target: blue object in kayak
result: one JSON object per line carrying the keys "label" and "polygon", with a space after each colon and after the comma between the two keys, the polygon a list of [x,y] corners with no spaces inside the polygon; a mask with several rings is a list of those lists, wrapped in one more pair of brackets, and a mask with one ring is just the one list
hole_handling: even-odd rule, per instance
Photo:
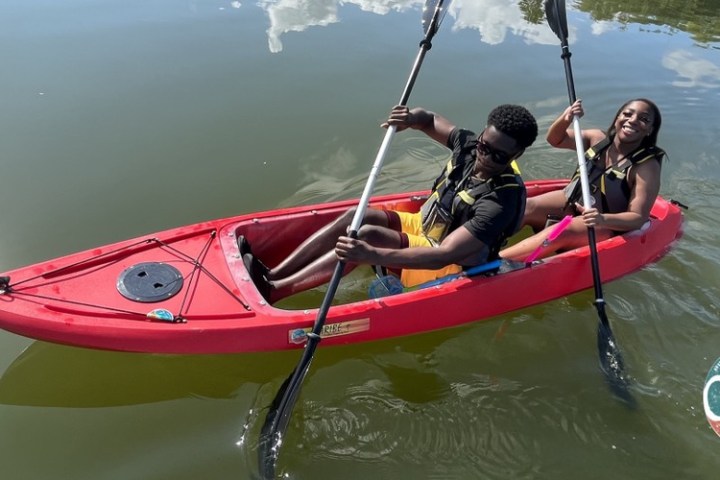
{"label": "blue object in kayak", "polygon": [[387,275],[376,278],[371,284],[368,291],[369,298],[373,299],[399,294],[404,292],[404,288],[399,278],[393,275]]}
{"label": "blue object in kayak", "polygon": [[[439,285],[464,277],[469,277],[499,269],[502,263],[500,259],[499,259],[469,268],[460,273],[448,275],[440,278],[423,283],[414,288],[421,289]],[[405,290],[399,278],[393,275],[385,275],[378,278],[372,282],[369,288],[369,297],[373,299],[403,293]]]}
{"label": "blue object in kayak", "polygon": [[493,261],[489,262],[469,268],[459,273],[446,276],[420,284],[417,288],[422,289],[443,284],[462,277],[469,277],[494,270],[499,269],[502,263],[500,259],[498,259]]}

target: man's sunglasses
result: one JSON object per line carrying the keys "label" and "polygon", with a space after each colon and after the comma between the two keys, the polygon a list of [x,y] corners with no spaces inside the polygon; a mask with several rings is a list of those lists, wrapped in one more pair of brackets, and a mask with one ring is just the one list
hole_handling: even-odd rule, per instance
{"label": "man's sunglasses", "polygon": [[511,156],[506,152],[497,149],[493,147],[487,143],[483,140],[483,136],[485,129],[480,134],[477,139],[477,143],[476,147],[478,152],[486,156],[489,156],[494,163],[506,165],[511,161]]}

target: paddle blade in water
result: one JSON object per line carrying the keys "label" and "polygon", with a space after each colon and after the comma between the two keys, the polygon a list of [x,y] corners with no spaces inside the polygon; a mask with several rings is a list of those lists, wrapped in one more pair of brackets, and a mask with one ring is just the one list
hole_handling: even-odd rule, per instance
{"label": "paddle blade in water", "polygon": [[624,362],[620,351],[608,322],[598,322],[598,332],[597,339],[600,364],[601,368],[604,372],[610,388],[615,395],[626,403],[630,407],[635,407],[635,400],[629,390],[629,382],[625,373]]}
{"label": "paddle blade in water", "polygon": [[[260,432],[260,439],[258,443],[258,467],[260,470],[260,475],[263,480],[269,480],[275,478],[275,466],[282,441],[282,436],[286,429],[278,427],[278,424],[282,419],[277,418],[280,413],[280,403],[284,397],[287,390],[288,383],[293,376],[287,377],[280,388],[271,405],[261,431]],[[289,420],[289,414],[284,420],[286,424]]]}
{"label": "paddle blade in water", "polygon": [[297,380],[296,375],[298,371],[294,370],[291,375],[286,378],[272,402],[261,430],[258,446],[259,469],[262,480],[273,480],[275,476],[275,468],[285,432],[292,412],[292,406],[296,401],[299,393],[299,389],[288,390],[290,383]]}

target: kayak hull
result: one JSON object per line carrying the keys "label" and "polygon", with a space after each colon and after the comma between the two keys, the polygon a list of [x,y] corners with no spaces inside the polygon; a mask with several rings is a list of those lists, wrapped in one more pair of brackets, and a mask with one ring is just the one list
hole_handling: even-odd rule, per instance
{"label": "kayak hull", "polygon": [[[269,305],[256,289],[242,261],[236,240],[243,234],[256,255],[272,266],[280,261],[305,238],[357,202],[350,200],[235,216],[182,227],[65,256],[2,274],[9,279],[0,294],[0,328],[31,338],[68,345],[107,350],[180,354],[208,354],[282,350],[302,348],[317,316],[318,308],[287,309]],[[363,342],[420,333],[487,319],[504,313],[556,299],[592,287],[592,273],[587,246],[491,276],[463,278],[432,287],[375,299],[362,299],[330,307],[323,332],[323,345]],[[663,256],[682,233],[682,214],[675,204],[658,197],[647,228],[597,243],[602,281],[607,282],[637,270]],[[416,212],[428,192],[414,192],[374,197],[371,206]],[[529,196],[564,187],[568,180],[527,181]],[[521,287],[522,295],[513,295]]]}

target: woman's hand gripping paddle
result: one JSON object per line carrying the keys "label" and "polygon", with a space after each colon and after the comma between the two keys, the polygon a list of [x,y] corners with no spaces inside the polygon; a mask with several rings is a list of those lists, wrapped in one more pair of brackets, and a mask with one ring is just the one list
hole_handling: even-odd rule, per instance
{"label": "woman's hand gripping paddle", "polygon": [[[316,319],[299,363],[282,385],[271,405],[262,428],[258,446],[259,470],[263,479],[269,480],[275,478],[275,466],[294,405],[297,399],[304,379],[307,373],[315,351],[320,340],[322,331],[328,312],[337,289],[345,266],[344,262],[338,261]],[[409,78],[402,94],[400,105],[406,105],[425,55],[431,47],[431,41],[437,31],[446,11],[446,7],[449,1],[439,0],[426,0],[423,15],[424,36]],[[392,125],[388,128],[372,168],[356,211],[350,226],[349,236],[355,238],[362,223],[374,185],[397,127]]]}
{"label": "woman's hand gripping paddle", "polygon": [[[623,358],[612,331],[605,310],[605,302],[603,295],[594,227],[590,226],[588,230],[588,240],[590,252],[595,296],[595,305],[599,318],[597,342],[601,367],[613,392],[630,405],[634,407],[634,400],[628,389],[628,380],[625,372]],[[545,0],[545,9],[547,20],[550,27],[560,40],[562,51],[561,57],[564,62],[570,104],[574,103],[576,99],[575,91],[570,60],[571,55],[568,45],[568,31],[565,4],[565,0]],[[591,205],[589,184],[579,121],[578,117],[573,117],[573,125],[582,190],[583,204],[587,206]]]}

